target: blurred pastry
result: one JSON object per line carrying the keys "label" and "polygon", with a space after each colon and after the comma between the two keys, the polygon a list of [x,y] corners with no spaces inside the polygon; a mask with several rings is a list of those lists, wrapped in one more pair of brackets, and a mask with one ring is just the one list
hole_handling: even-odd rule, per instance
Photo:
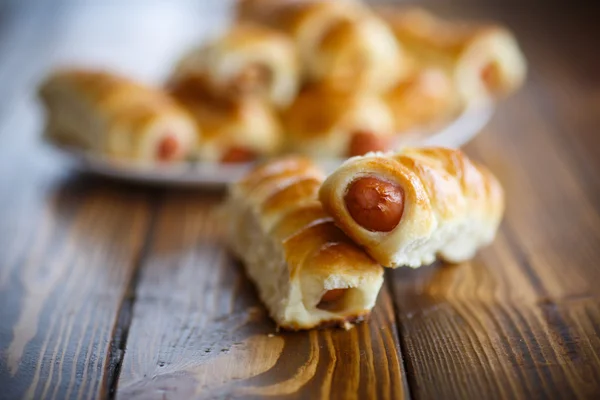
{"label": "blurred pastry", "polygon": [[298,47],[302,59],[313,52],[316,45],[333,24],[342,20],[356,20],[370,11],[358,1],[346,0],[338,0],[334,1],[322,0],[238,0],[236,10],[238,21],[252,21],[284,31],[292,37]]}
{"label": "blurred pastry", "polygon": [[[358,1],[343,0],[335,1],[313,0],[283,1],[255,0],[238,1],[238,18],[263,23],[285,32],[295,40],[306,77],[313,82],[326,78],[346,79],[351,72],[357,79],[351,84],[370,83],[369,79],[375,81],[376,86],[371,89],[377,90],[388,81],[393,81],[400,72],[391,69],[399,66],[399,51],[397,43],[387,28],[372,16],[370,10]],[[373,76],[374,69],[386,71],[386,75],[377,77]],[[383,65],[375,65],[379,61]]]}
{"label": "blurred pastry", "polygon": [[340,89],[352,86],[353,90],[366,90],[376,92],[381,92],[390,88],[406,75],[408,68],[407,61],[397,41],[391,31],[380,19],[373,17],[365,17],[355,20],[339,20],[329,28],[315,47],[313,52],[307,55],[306,60],[308,76],[311,81],[321,82]]}
{"label": "blurred pastry", "polygon": [[61,70],[48,77],[40,88],[40,96],[44,103],[47,113],[47,124],[46,135],[48,139],[102,154],[112,158],[146,163],[179,161],[187,157],[195,147],[197,135],[196,127],[190,115],[169,96],[161,91],[106,72],[79,70]]}
{"label": "blurred pastry", "polygon": [[395,132],[402,133],[447,122],[458,112],[458,103],[457,94],[451,80],[443,70],[434,67],[415,70],[409,77],[397,85],[385,95],[385,100],[393,115]]}
{"label": "blurred pastry", "polygon": [[291,106],[283,115],[283,119],[286,141],[286,146],[288,150],[316,157],[345,157],[364,154],[370,151],[381,151],[389,149],[392,144],[391,140],[393,133],[393,117],[389,108],[379,96],[360,92],[336,91],[324,86],[315,86],[302,91]]}
{"label": "blurred pastry", "polygon": [[436,255],[448,262],[458,263],[471,259],[477,250],[493,240],[504,212],[504,194],[500,183],[488,169],[472,161],[459,150],[440,148],[407,149],[397,153],[375,154],[349,159],[327,178],[320,190],[320,199],[325,209],[334,219],[340,228],[382,265],[392,267],[406,266],[416,267],[434,262]]}
{"label": "blurred pastry", "polygon": [[226,209],[229,220],[229,240],[231,248],[243,262],[249,278],[255,283],[261,299],[278,326],[286,329],[297,330],[333,325],[348,327],[368,316],[383,282],[383,269],[345,235],[324,211],[317,199],[317,193],[324,178],[323,173],[307,159],[296,157],[287,157],[257,167],[239,182],[231,187]]}
{"label": "blurred pastry", "polygon": [[270,28],[249,23],[242,23],[234,26],[220,38],[187,54],[179,63],[170,83],[171,86],[184,86],[192,81],[197,83],[201,80],[206,90],[210,90],[214,96],[229,98],[237,98],[245,96],[259,97],[279,108],[289,105],[297,93],[300,82],[298,60],[293,41],[283,34]]}
{"label": "blurred pastry", "polygon": [[198,126],[199,135],[196,155],[199,160],[213,162],[233,163],[248,162],[264,157],[273,155],[279,151],[282,143],[282,134],[280,122],[274,110],[261,99],[249,97],[229,102],[222,102],[201,91],[200,87],[190,84],[183,90],[173,91],[174,97],[185,107],[195,120]]}
{"label": "blurred pastry", "polygon": [[424,65],[434,65],[445,69],[456,85],[464,101],[468,103],[479,102],[508,95],[522,85],[526,72],[526,63],[516,40],[508,29],[494,25],[482,25],[445,21],[424,10],[413,8],[404,10],[387,7],[379,10],[379,15],[388,22],[399,41]]}

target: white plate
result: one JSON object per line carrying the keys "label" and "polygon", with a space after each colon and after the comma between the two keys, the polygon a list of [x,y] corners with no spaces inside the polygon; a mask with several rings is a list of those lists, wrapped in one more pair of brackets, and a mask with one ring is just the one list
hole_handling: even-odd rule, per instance
{"label": "white plate", "polygon": [[[52,144],[54,148],[59,150],[78,170],[127,181],[169,186],[221,187],[238,179],[252,167],[251,163],[228,165],[196,162],[170,166],[143,166],[125,163],[73,148],[67,148]],[[431,146],[460,147],[476,135],[487,124],[493,113],[492,105],[468,109],[452,122],[438,131],[431,133],[416,132],[409,134],[404,134],[397,144],[398,148],[408,146]],[[341,159],[318,160],[326,170],[331,170],[341,163]]]}

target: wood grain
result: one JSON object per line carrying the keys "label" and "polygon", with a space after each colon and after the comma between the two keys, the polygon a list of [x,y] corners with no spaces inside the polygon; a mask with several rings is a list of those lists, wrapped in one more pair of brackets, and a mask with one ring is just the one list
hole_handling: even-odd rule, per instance
{"label": "wood grain", "polygon": [[139,282],[123,367],[118,387],[118,396],[125,398],[255,398],[267,396],[298,398],[405,398],[406,392],[402,364],[390,297],[385,289],[381,294],[371,322],[346,332],[338,329],[295,333],[277,333],[240,266],[224,247],[222,220],[217,211],[221,196],[184,192],[172,192],[167,195],[159,210],[156,229],[144,269]]}
{"label": "wood grain", "polygon": [[169,2],[134,2],[12,1],[0,3],[0,162],[0,398],[226,398],[474,398],[600,398],[600,256],[600,57],[596,56],[599,6],[545,2],[456,1],[422,0],[422,4],[450,16],[497,19],[515,29],[532,68],[526,88],[501,106],[489,127],[465,149],[490,166],[504,183],[508,196],[507,215],[497,240],[469,264],[390,271],[370,322],[350,331],[328,330],[299,333],[276,333],[240,266],[223,247],[222,229],[216,211],[222,194],[134,187],[76,174],[60,158],[39,145],[41,121],[34,97],[36,84],[52,65],[76,61],[108,67],[151,81],[167,73],[170,59],[224,21],[222,0],[201,4],[184,3],[174,8]]}
{"label": "wood grain", "polygon": [[[2,102],[0,112],[0,250],[2,257],[0,268],[0,398],[95,398],[108,389],[109,349],[114,336],[113,331],[122,300],[131,279],[150,216],[148,193],[142,191],[123,193],[123,187],[100,180],[74,176],[62,161],[43,147],[39,141],[40,120],[33,103],[36,82],[40,74],[45,72],[52,47],[57,39],[57,27],[50,19],[58,9],[43,7],[30,9],[26,7],[15,11],[14,29],[7,33],[0,45],[3,55],[0,67],[0,91],[11,100]],[[39,61],[32,59],[32,54],[40,57]]]}
{"label": "wood grain", "polygon": [[416,271],[395,270],[392,281],[411,393],[418,398],[492,398],[597,398],[600,393],[600,290],[597,284],[600,272],[596,266],[600,257],[600,189],[597,171],[600,148],[591,131],[598,132],[597,103],[588,102],[599,93],[597,76],[591,72],[599,60],[589,54],[594,36],[581,34],[591,31],[591,18],[583,15],[567,22],[560,10],[549,7],[534,14],[509,13],[507,6],[501,16],[520,36],[530,63],[530,79],[524,90],[501,106],[489,127],[467,147],[466,151],[487,164],[499,176],[507,192],[507,214],[498,238],[472,262],[456,266],[437,265]]}
{"label": "wood grain", "polygon": [[9,21],[0,31],[0,91],[4,99],[0,104],[0,256],[0,395],[1,399],[34,398],[98,398],[107,396],[119,357],[119,331],[116,326],[120,310],[132,282],[152,215],[151,202],[153,190],[135,189],[86,176],[74,175],[66,162],[43,146],[39,138],[41,131],[41,116],[35,104],[36,84],[65,49],[65,31],[73,27],[73,21],[65,20],[66,10],[62,2],[11,2],[6,9]]}

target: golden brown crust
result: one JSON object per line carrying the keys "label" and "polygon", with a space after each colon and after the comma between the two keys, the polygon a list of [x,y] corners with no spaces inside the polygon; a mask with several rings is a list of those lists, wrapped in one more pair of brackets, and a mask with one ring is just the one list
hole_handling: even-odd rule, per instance
{"label": "golden brown crust", "polygon": [[525,77],[526,67],[524,58],[515,39],[508,29],[498,25],[443,20],[420,8],[399,9],[395,8],[382,8],[378,13],[390,26],[398,39],[421,65],[435,65],[446,69],[466,102],[478,102],[490,97],[495,98],[507,95],[521,86]]}
{"label": "golden brown crust", "polygon": [[229,102],[218,100],[209,95],[194,95],[195,89],[190,88],[184,89],[175,89],[174,95],[194,119],[201,134],[198,139],[197,156],[201,159],[207,161],[223,161],[230,149],[242,149],[258,157],[269,156],[279,152],[283,140],[280,121],[273,109],[260,99],[250,98],[241,99],[235,102]]}
{"label": "golden brown crust", "polygon": [[[294,205],[302,206],[319,207],[314,201],[317,197],[318,189],[323,181],[323,176],[319,177],[314,174],[315,166],[310,164],[304,164],[307,160],[299,157],[295,163],[299,168],[281,172],[273,169],[267,173],[269,164],[264,165],[251,173],[241,182],[243,193],[237,193],[252,201],[259,201],[258,207],[261,215],[272,215],[279,212],[281,218],[278,222],[279,229],[283,229],[286,219],[290,218],[292,225],[296,225],[297,217],[290,211],[294,211]],[[301,241],[306,240],[320,247],[326,247],[330,244],[342,241],[349,242],[348,238],[336,227],[328,221],[321,221],[324,214],[313,211],[314,220],[304,220],[305,226],[315,231],[315,234],[299,234],[287,240]],[[311,253],[310,245],[305,248],[300,245],[289,246],[288,253],[290,257],[298,257],[302,249]],[[368,257],[363,257],[366,269],[376,264]],[[301,262],[295,263],[288,258],[288,262],[301,266]],[[322,224],[313,225],[318,219]]]}
{"label": "golden brown crust", "polygon": [[261,208],[261,212],[266,215],[277,213],[281,213],[286,210],[307,199],[311,199],[316,198],[319,188],[323,180],[312,177],[310,177],[303,180],[298,181],[293,184],[286,187],[266,199]]}
{"label": "golden brown crust", "polygon": [[330,86],[320,85],[309,87],[302,91],[291,106],[283,115],[283,124],[286,135],[286,148],[296,152],[313,156],[345,157],[349,155],[353,135],[362,132],[369,132],[384,139],[391,138],[393,131],[393,117],[388,107],[380,97],[364,93],[355,93],[333,90]]}
{"label": "golden brown crust", "polygon": [[344,0],[329,1],[325,0],[267,1],[250,1],[238,2],[238,16],[245,21],[249,20],[265,24],[285,32],[294,40],[307,77],[315,81],[323,76],[315,73],[315,63],[319,45],[326,35],[336,24],[346,21],[356,21],[370,14],[369,10],[358,1]]}
{"label": "golden brown crust", "polygon": [[88,102],[94,106],[121,111],[126,107],[136,110],[141,109],[155,110],[163,108],[177,107],[174,100],[158,89],[152,88],[133,81],[121,76],[102,71],[98,71],[78,69],[66,69],[56,71],[46,79],[40,88],[40,93],[43,98],[52,95],[52,91],[56,89],[70,89],[76,92],[81,98],[80,100]]}
{"label": "golden brown crust", "polygon": [[452,22],[444,20],[423,9],[415,7],[400,8],[396,7],[379,7],[378,14],[388,22],[399,38],[411,48],[417,45],[428,47],[455,55],[460,54],[473,38],[485,31],[499,28],[492,25],[462,22]]}
{"label": "golden brown crust", "polygon": [[243,1],[238,3],[238,16],[244,21],[250,20],[271,26],[284,32],[294,39],[304,68],[305,77],[311,82],[325,82],[330,86],[346,90],[348,82],[352,82],[353,90],[379,93],[392,87],[407,72],[407,60],[400,45],[386,24],[374,16],[369,9],[358,1],[347,1],[343,0],[329,1],[307,0],[274,2],[276,1]]}
{"label": "golden brown crust", "polygon": [[322,206],[317,200],[313,200],[289,212],[283,217],[279,223],[274,226],[270,233],[272,236],[283,240],[288,238],[302,229],[317,223],[325,221],[332,221],[331,217],[324,211]]}
{"label": "golden brown crust", "polygon": [[[234,221],[232,235],[234,249],[245,262],[250,276],[258,286],[262,298],[276,322],[287,329],[306,329],[316,327],[324,323],[333,323],[343,325],[345,321],[368,314],[382,280],[382,268],[343,233],[323,210],[317,199],[317,193],[324,177],[308,159],[297,157],[288,158],[259,166],[231,188],[230,203]],[[350,290],[340,301],[339,309],[326,311],[317,308],[320,296],[327,292],[338,288]],[[267,282],[281,273],[286,282],[278,281],[277,288],[283,292],[277,295],[273,294],[273,286]],[[260,272],[264,265],[277,265],[286,269],[266,273]],[[236,238],[246,230],[252,243],[244,245],[243,233],[241,239]]]}
{"label": "golden brown crust", "polygon": [[297,156],[287,156],[269,162],[265,162],[255,167],[252,172],[243,177],[235,186],[237,188],[244,192],[249,192],[267,178],[289,172],[297,172],[314,168],[313,163],[309,158]]}
{"label": "golden brown crust", "polygon": [[382,20],[369,15],[352,20],[340,20],[332,24],[329,28],[316,43],[312,51],[307,55],[306,60],[309,77],[312,81],[324,82],[341,90],[348,90],[349,82],[352,86],[353,90],[380,93],[394,86],[400,79],[405,77],[408,70],[408,63],[402,48],[391,31]]}
{"label": "golden brown crust", "polygon": [[[486,169],[469,160],[460,150],[440,148],[404,149],[396,154],[378,154],[350,159],[329,177],[320,189],[320,198],[325,210],[329,212],[344,232],[362,246],[377,260],[384,265],[395,267],[403,265],[417,266],[431,262],[436,254],[450,262],[458,262],[472,257],[477,248],[492,240],[503,213],[504,206],[502,189],[496,178]],[[349,213],[345,203],[345,194],[352,182],[362,176],[373,177],[391,182],[402,188],[404,195],[404,211],[399,224],[391,232],[371,232],[358,225]]]}
{"label": "golden brown crust", "polygon": [[296,95],[299,85],[299,63],[294,43],[288,36],[281,32],[265,26],[245,22],[235,25],[217,39],[209,42],[191,51],[180,60],[169,81],[169,86],[186,97],[206,97],[206,93],[211,97],[224,102],[234,102],[244,97],[260,98],[270,105],[279,108],[286,107]]}
{"label": "golden brown crust", "polygon": [[[367,254],[354,243],[337,227],[333,221],[325,221],[311,225],[285,241],[284,245],[291,257],[304,256],[303,260],[290,258],[288,262],[292,265],[303,265],[301,272],[325,276],[337,273],[371,274],[376,264]],[[292,269],[291,274],[300,272]],[[301,261],[296,264],[295,260]]]}
{"label": "golden brown crust", "polygon": [[482,173],[477,164],[470,160],[461,150],[438,147],[429,147],[431,148],[407,149],[399,155],[404,158],[411,158],[420,165],[429,166],[434,169],[439,173],[445,172],[457,181],[464,196],[478,202],[486,195],[482,188],[485,183],[485,178]]}
{"label": "golden brown crust", "polygon": [[189,154],[196,139],[195,127],[190,117],[170,96],[158,89],[149,87],[120,76],[101,71],[94,71],[78,69],[58,70],[48,77],[40,88],[40,95],[44,102],[48,111],[48,133],[51,139],[67,139],[70,143],[108,156],[136,161],[156,161],[154,152],[162,137],[172,136],[171,140],[176,142],[180,149],[175,155],[178,160]]}
{"label": "golden brown crust", "polygon": [[459,111],[458,94],[448,75],[441,68],[428,67],[421,69],[417,69],[412,72],[409,77],[401,82],[385,94],[385,100],[394,117],[394,127],[397,134],[425,127],[430,128],[442,123],[446,123],[450,119]]}
{"label": "golden brown crust", "polygon": [[305,165],[301,162],[296,164],[296,168],[292,168],[279,171],[269,170],[267,174],[261,175],[257,177],[247,176],[248,180],[243,179],[239,185],[235,185],[231,190],[237,192],[238,195],[243,194],[247,200],[260,207],[263,207],[266,200],[275,196],[283,190],[290,190],[290,185],[310,179],[315,179],[321,182],[324,178],[322,171],[311,163]]}
{"label": "golden brown crust", "polygon": [[[350,0],[338,0],[334,1],[322,0],[243,0],[237,2],[236,13],[238,21],[253,21],[280,29],[299,39],[298,35],[302,35],[301,31],[318,30],[326,30],[330,23],[339,19],[356,18],[367,11],[359,2]],[[321,32],[314,32],[321,35]]]}
{"label": "golden brown crust", "polygon": [[274,23],[280,19],[283,11],[284,10],[290,7],[294,7],[294,4],[299,3],[295,0],[238,0],[236,3],[235,11],[236,21],[243,22],[251,21],[265,24]]}

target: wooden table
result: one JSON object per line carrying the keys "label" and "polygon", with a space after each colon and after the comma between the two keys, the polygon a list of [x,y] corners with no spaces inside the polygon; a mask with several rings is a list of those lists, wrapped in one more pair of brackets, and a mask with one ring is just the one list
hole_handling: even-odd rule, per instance
{"label": "wooden table", "polygon": [[223,193],[141,187],[78,174],[65,161],[40,144],[41,114],[35,99],[35,87],[50,67],[72,60],[115,67],[149,81],[166,75],[170,61],[192,42],[225,22],[222,2],[112,1],[94,2],[35,2],[7,1],[0,3],[0,306],[0,398],[120,398],[124,399],[253,398],[264,397],[365,399],[600,398],[600,74],[598,9],[579,4],[565,10],[566,3],[481,1],[425,2],[448,15],[495,18],[509,24],[519,36],[532,68],[525,89],[499,106],[493,121],[465,150],[491,167],[504,183],[508,198],[507,214],[496,240],[469,264],[389,271],[370,322],[349,331],[331,330],[276,334],[241,267],[224,248],[222,224],[214,213]]}

